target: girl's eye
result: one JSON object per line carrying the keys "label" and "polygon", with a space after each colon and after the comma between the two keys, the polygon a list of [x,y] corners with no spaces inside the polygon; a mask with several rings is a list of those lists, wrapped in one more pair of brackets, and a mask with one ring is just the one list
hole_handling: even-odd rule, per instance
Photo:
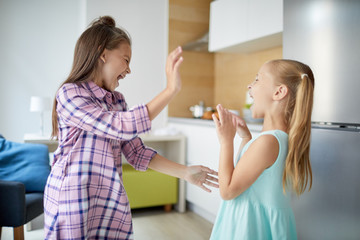
{"label": "girl's eye", "polygon": [[125,57],[123,57],[123,61],[124,59],[126,63],[129,64],[129,59],[128,59]]}

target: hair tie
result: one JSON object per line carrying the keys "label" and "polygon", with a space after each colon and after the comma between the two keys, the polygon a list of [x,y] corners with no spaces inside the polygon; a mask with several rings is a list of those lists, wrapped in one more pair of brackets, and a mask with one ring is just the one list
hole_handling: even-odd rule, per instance
{"label": "hair tie", "polygon": [[303,73],[302,75],[301,73],[301,79],[302,79],[306,76],[308,78],[309,78],[307,74]]}

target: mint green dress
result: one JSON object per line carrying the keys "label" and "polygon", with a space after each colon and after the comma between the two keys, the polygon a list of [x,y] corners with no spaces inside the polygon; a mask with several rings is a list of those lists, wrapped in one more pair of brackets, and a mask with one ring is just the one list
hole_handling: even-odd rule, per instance
{"label": "mint green dress", "polygon": [[266,134],[270,134],[276,137],[279,143],[279,153],[278,157],[272,166],[265,170],[251,186],[239,196],[231,200],[223,200],[217,215],[210,239],[213,240],[236,240],[234,239],[244,240],[248,239],[255,240],[259,239],[263,240],[272,239],[276,240],[287,239],[297,239],[294,215],[290,203],[290,193],[284,194],[282,181],[284,165],[288,150],[288,136],[284,131],[277,130],[263,132],[257,137],[248,142],[244,147],[240,155],[240,158],[251,144],[259,137]]}

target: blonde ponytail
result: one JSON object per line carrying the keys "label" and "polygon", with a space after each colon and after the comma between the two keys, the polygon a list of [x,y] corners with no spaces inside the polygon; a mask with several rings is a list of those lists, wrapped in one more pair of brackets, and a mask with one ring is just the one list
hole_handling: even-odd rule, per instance
{"label": "blonde ponytail", "polygon": [[303,74],[299,85],[296,94],[293,113],[290,119],[289,126],[289,139],[288,152],[283,177],[283,182],[284,190],[287,183],[287,179],[291,179],[292,187],[298,195],[303,194],[308,184],[310,191],[312,184],[312,171],[309,157],[310,153],[311,120],[311,116],[313,99],[313,86],[308,75],[307,74]]}
{"label": "blonde ponytail", "polygon": [[286,186],[291,185],[293,190],[299,195],[303,193],[307,187],[312,188],[312,172],[310,160],[310,148],[311,126],[311,118],[313,102],[314,82],[314,77],[310,68],[305,64],[292,60],[274,60],[270,62],[273,63],[276,68],[276,73],[281,82],[285,84],[289,89],[289,96],[285,113],[285,121],[288,127],[289,138],[288,145],[288,153],[284,169],[283,178],[283,186],[285,192],[286,190]]}

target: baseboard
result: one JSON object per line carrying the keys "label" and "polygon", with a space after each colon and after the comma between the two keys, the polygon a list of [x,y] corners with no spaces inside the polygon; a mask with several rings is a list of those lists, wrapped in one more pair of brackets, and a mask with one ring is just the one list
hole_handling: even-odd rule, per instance
{"label": "baseboard", "polygon": [[192,203],[188,201],[187,202],[187,208],[197,214],[202,217],[208,221],[212,223],[214,223],[216,218],[216,215],[213,214],[200,207],[199,206]]}

